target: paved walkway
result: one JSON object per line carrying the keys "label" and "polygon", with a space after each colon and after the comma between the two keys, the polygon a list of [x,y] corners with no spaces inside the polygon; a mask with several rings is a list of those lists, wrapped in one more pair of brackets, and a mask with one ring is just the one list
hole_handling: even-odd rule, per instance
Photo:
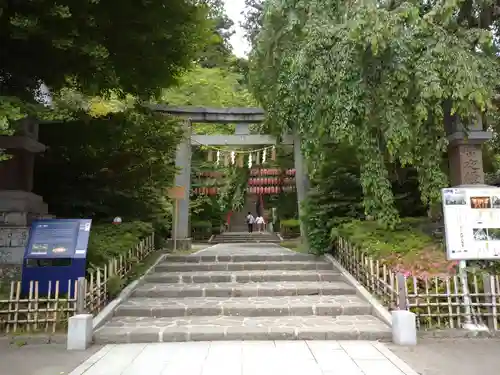
{"label": "paved walkway", "polygon": [[500,371],[500,339],[433,339],[420,339],[418,345],[414,347],[404,347],[388,344],[389,348],[397,355],[409,364],[421,375],[462,375],[491,374],[498,374]]}
{"label": "paved walkway", "polygon": [[387,348],[383,343],[365,341],[217,341],[213,342],[197,342],[107,345],[68,375],[275,375],[279,374],[294,375],[418,375]]}
{"label": "paved walkway", "polygon": [[95,345],[85,351],[67,351],[65,344],[30,344],[19,347],[15,345],[10,345],[3,339],[0,343],[0,375],[66,375],[72,371],[79,365],[100,350],[101,346]]}

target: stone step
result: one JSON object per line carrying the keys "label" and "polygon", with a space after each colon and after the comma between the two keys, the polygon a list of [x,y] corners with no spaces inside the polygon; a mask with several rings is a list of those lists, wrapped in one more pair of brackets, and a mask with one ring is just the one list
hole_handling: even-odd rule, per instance
{"label": "stone step", "polygon": [[367,315],[350,316],[344,315],[335,316],[305,316],[259,317],[228,316],[208,317],[154,318],[116,317],[97,330],[94,334],[94,343],[99,344],[128,343],[143,343],[189,341],[251,340],[371,340],[390,341],[392,337],[390,328],[375,317]]}
{"label": "stone step", "polygon": [[131,298],[119,305],[115,311],[115,316],[156,317],[195,316],[215,316],[219,315],[232,316],[299,316],[315,315],[326,316],[349,315],[367,315],[372,313],[372,306],[355,295],[325,296],[285,296],[263,297],[195,297],[174,299],[170,298]]}
{"label": "stone step", "polygon": [[198,297],[242,297],[265,296],[294,296],[317,295],[350,295],[355,294],[355,288],[343,282],[272,282],[250,283],[227,283],[189,284],[185,285],[173,284],[144,284],[140,286],[134,291],[133,296],[137,297],[160,298],[158,297],[171,298]]}
{"label": "stone step", "polygon": [[244,283],[253,282],[269,282],[273,281],[277,282],[290,281],[344,281],[343,275],[339,272],[335,270],[329,271],[323,270],[319,271],[313,270],[295,270],[291,271],[279,270],[268,270],[266,271],[210,271],[188,272],[170,272],[160,273],[156,272],[145,276],[144,281],[148,283],[179,283],[183,284],[196,283],[211,283],[234,282]]}
{"label": "stone step", "polygon": [[289,262],[294,261],[298,262],[303,261],[321,261],[323,259],[312,254],[292,253],[287,254],[265,255],[265,254],[260,255],[256,254],[240,255],[169,255],[168,254],[165,261],[171,263],[192,263],[215,262],[272,262],[285,261]]}
{"label": "stone step", "polygon": [[229,239],[225,240],[213,239],[208,243],[213,244],[229,244],[246,243],[250,243],[271,244],[277,244],[281,243],[281,240],[265,240],[251,239]]}
{"label": "stone step", "polygon": [[328,270],[332,268],[331,264],[325,261],[320,262],[308,261],[303,262],[303,261],[292,262],[288,261],[274,262],[229,262],[225,263],[217,262],[195,263],[176,263],[162,262],[155,267],[155,272],[184,272],[207,271],[231,271],[254,270]]}

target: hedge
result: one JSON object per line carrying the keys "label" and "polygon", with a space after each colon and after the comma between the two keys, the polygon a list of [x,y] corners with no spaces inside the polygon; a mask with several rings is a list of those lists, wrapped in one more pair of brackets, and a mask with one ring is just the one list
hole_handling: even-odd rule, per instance
{"label": "hedge", "polygon": [[139,221],[134,221],[115,225],[107,223],[105,224],[94,224],[91,229],[88,251],[87,262],[89,267],[101,266],[105,264],[112,258],[125,253],[138,243],[142,239],[153,233],[153,227],[151,224]]}

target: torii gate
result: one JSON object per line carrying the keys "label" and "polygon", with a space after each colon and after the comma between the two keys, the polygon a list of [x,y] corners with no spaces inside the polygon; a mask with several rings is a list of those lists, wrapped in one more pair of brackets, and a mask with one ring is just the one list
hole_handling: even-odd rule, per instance
{"label": "torii gate", "polygon": [[[178,170],[175,180],[175,186],[184,186],[184,199],[179,201],[178,225],[176,237],[178,248],[185,249],[191,248],[191,241],[189,229],[189,205],[191,181],[191,150],[192,142],[199,145],[222,146],[265,145],[277,145],[276,137],[268,135],[261,135],[249,134],[248,124],[263,122],[265,114],[261,108],[216,108],[194,107],[175,107],[164,105],[151,105],[150,108],[158,112],[166,113],[183,119],[184,139],[178,146],[176,153],[176,166]],[[296,188],[298,200],[299,214],[301,210],[301,204],[304,200],[309,186],[306,168],[301,150],[299,136],[295,135],[285,135],[280,143],[294,146],[294,161],[296,172]],[[192,134],[192,123],[237,123],[235,135],[202,135]],[[306,240],[305,228],[301,225],[301,237]]]}

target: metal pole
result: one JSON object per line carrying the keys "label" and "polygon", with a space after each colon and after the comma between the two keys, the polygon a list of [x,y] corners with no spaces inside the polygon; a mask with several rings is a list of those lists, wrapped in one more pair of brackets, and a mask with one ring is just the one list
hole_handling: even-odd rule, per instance
{"label": "metal pole", "polygon": [[176,250],[177,242],[177,236],[178,216],[178,210],[179,200],[177,199],[175,199],[174,209],[173,224],[173,252],[177,251]]}
{"label": "metal pole", "polygon": [[472,325],[472,314],[471,301],[468,286],[467,274],[466,269],[467,265],[465,260],[461,260],[459,263],[459,276],[461,281],[463,294],[464,310],[465,314],[464,325]]}

